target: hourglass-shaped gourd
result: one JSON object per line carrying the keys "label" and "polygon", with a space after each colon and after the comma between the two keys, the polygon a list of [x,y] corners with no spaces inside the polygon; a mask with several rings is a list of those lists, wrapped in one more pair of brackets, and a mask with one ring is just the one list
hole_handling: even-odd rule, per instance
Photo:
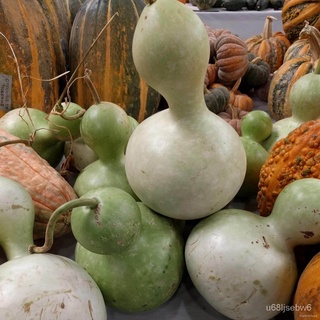
{"label": "hourglass-shaped gourd", "polygon": [[279,195],[276,201],[271,214],[266,218],[249,211],[237,209],[224,209],[200,221],[191,232],[186,243],[185,256],[187,269],[193,283],[200,293],[213,307],[224,315],[232,319],[245,319],[266,320],[272,318],[282,310],[278,306],[289,306],[297,279],[297,269],[294,251],[294,246],[320,243],[320,205],[319,201],[320,179],[307,178],[294,181],[285,187]]}
{"label": "hourglass-shaped gourd", "polygon": [[131,136],[127,146],[125,167],[129,183],[139,199],[155,211],[167,216],[179,219],[194,219],[206,216],[222,208],[235,196],[243,181],[246,169],[246,155],[238,135],[226,122],[208,110],[204,100],[203,85],[209,57],[209,42],[205,26],[194,12],[178,1],[166,0],[155,0],[147,4],[142,13],[135,30],[132,47],[134,62],[138,71],[148,84],[160,93],[168,103],[169,108],[151,116],[140,123]]}

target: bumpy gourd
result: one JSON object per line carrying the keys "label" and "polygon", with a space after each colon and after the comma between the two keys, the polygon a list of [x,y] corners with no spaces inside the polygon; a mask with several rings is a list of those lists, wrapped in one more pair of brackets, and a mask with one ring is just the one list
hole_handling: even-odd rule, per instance
{"label": "bumpy gourd", "polygon": [[272,308],[272,304],[281,305],[289,305],[297,279],[297,267],[293,250],[295,246],[300,245],[315,244],[320,242],[319,214],[320,208],[319,204],[320,180],[311,178],[296,181],[289,185],[281,192],[269,217],[262,217],[250,211],[230,208],[222,210],[200,221],[192,230],[187,240],[185,252],[187,270],[195,286],[204,298],[219,312],[232,319],[245,319],[266,320],[272,318],[282,310]]}
{"label": "bumpy gourd", "polygon": [[269,156],[265,163],[261,169],[258,187],[259,189],[257,196],[258,209],[261,215],[266,216],[270,214],[276,199],[285,186],[296,180],[308,178],[320,178],[320,155],[319,148],[320,138],[319,134],[320,130],[320,119],[307,121],[297,128],[293,130],[285,137],[276,142],[270,151]]}
{"label": "bumpy gourd", "polygon": [[155,211],[171,217],[183,219],[193,219],[206,216],[222,208],[234,197],[241,185],[244,178],[246,167],[246,155],[238,135],[227,123],[209,110],[206,106],[203,93],[203,85],[209,57],[209,44],[207,32],[202,22],[194,12],[177,1],[165,0],[158,0],[146,6],[141,15],[136,28],[133,41],[133,57],[137,70],[150,86],[159,92],[167,101],[169,108],[153,115],[139,124],[132,134],[127,145],[125,167],[129,183],[139,199]]}

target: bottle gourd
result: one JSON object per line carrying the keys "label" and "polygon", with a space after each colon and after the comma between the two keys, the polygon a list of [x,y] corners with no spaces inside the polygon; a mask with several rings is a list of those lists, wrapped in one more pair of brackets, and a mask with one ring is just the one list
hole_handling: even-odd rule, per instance
{"label": "bottle gourd", "polygon": [[246,164],[246,155],[242,144],[234,129],[207,108],[204,100],[203,85],[210,53],[208,36],[204,24],[194,12],[178,1],[166,0],[157,0],[145,6],[136,27],[132,45],[134,63],[139,73],[146,82],[163,96],[170,107],[151,116],[140,123],[130,137],[127,145],[125,167],[129,183],[139,199],[155,211],[173,218],[188,220],[203,217],[213,213],[226,205],[235,195],[239,189],[245,176]]}

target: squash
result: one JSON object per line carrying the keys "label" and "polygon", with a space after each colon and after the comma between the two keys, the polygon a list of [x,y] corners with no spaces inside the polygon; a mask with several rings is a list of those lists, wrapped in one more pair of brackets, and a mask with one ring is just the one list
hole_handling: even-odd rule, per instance
{"label": "squash", "polygon": [[303,28],[306,20],[307,21],[316,28],[320,30],[320,2],[317,0],[285,0],[282,9],[281,13],[282,17],[282,23],[284,32],[287,36],[290,41],[293,42],[299,38],[299,34]]}
{"label": "squash", "polygon": [[289,94],[292,87],[297,80],[302,76],[313,71],[317,65],[320,55],[320,31],[314,27],[308,24],[303,28],[300,34],[308,38],[310,45],[312,55],[303,55],[299,57],[293,58],[283,63],[274,75],[271,81],[268,96],[268,109],[275,120],[279,120],[292,115],[289,103]]}
{"label": "squash", "polygon": [[265,216],[269,215],[278,196],[285,186],[296,180],[306,178],[320,178],[320,153],[319,148],[320,138],[319,134],[320,130],[320,119],[305,122],[300,126],[292,131],[285,137],[276,142],[270,151],[270,155],[261,169],[258,187],[259,189],[257,196],[258,209],[261,215]]}
{"label": "squash", "polygon": [[138,22],[134,36],[132,49],[135,65],[140,75],[165,98],[169,105],[168,109],[158,112],[141,122],[132,133],[127,145],[125,167],[129,183],[139,199],[154,211],[169,217],[184,220],[196,219],[210,214],[224,206],[234,197],[241,185],[245,175],[246,165],[246,155],[239,136],[227,123],[207,108],[204,98],[203,89],[210,51],[207,31],[197,14],[177,1],[167,0],[156,0],[146,6]]}
{"label": "squash", "polygon": [[206,105],[207,105],[208,109],[216,114],[225,111],[228,106],[230,99],[230,91],[224,86],[219,86],[207,90],[207,91],[204,96]]}
{"label": "squash", "polygon": [[[63,179],[61,175],[34,151],[31,147],[21,143],[15,143],[8,145],[3,144],[16,141],[18,138],[0,129],[0,141],[1,145],[0,150],[0,176],[9,178],[21,184],[30,194],[33,200],[35,208],[35,221],[33,234],[35,239],[44,237],[47,223],[54,210],[64,203],[77,197],[72,187]],[[54,235],[57,237],[64,235],[70,232],[70,211],[61,216],[56,226]]]}
{"label": "squash", "polygon": [[269,0],[257,0],[256,6],[256,10],[258,10],[258,11],[267,9],[269,6]]}
{"label": "squash", "polygon": [[246,72],[242,78],[241,77],[241,82],[238,89],[242,92],[247,92],[252,89],[260,87],[266,84],[268,81],[271,70],[270,65],[260,57],[250,51],[248,54],[249,64]]}
{"label": "squash", "polygon": [[228,11],[238,11],[242,9],[246,6],[246,0],[223,0],[221,6],[225,8]]}
{"label": "squash", "polygon": [[274,123],[272,133],[266,140],[261,142],[264,147],[268,152],[272,148],[275,142],[286,136],[291,131],[298,127],[303,123],[320,117],[319,91],[320,83],[320,63],[318,63],[315,71],[304,75],[295,82],[290,91],[289,96],[289,102],[292,113],[292,115]]}
{"label": "squash", "polygon": [[286,52],[284,56],[283,62],[285,62],[293,58],[300,57],[306,55],[312,56],[311,55],[311,51],[310,44],[307,38],[298,38],[300,39],[294,41],[289,47]]}
{"label": "squash", "polygon": [[219,118],[220,117],[230,125],[237,133],[240,137],[242,135],[241,128],[241,124],[242,120],[248,113],[248,111],[245,111],[237,108],[229,104],[225,111],[218,113]]}
{"label": "squash", "polygon": [[[5,86],[5,93],[8,98],[5,106],[0,106],[0,116],[12,109],[26,106],[39,109],[47,113],[52,109],[59,97],[61,86],[66,84],[63,78],[54,80],[52,79],[66,72],[66,56],[68,49],[69,24],[67,18],[67,12],[63,10],[64,7],[59,5],[57,0],[55,1],[46,0],[42,1],[20,1],[18,6],[16,2],[8,0],[0,0],[0,10],[1,32],[6,37],[12,48],[12,52],[7,42],[2,38],[0,42],[0,73],[5,75],[9,85]],[[13,51],[16,57],[19,71],[13,57]],[[51,79],[51,81],[42,81]]]}
{"label": "squash", "polygon": [[284,0],[269,0],[269,6],[275,10],[279,10],[282,9],[282,8],[284,4]]}
{"label": "squash", "polygon": [[212,8],[215,4],[217,0],[194,0],[193,3],[194,5],[198,7],[198,9],[202,10],[206,10]]}
{"label": "squash", "polygon": [[[91,69],[93,83],[99,94],[102,101],[108,101],[116,104],[123,108],[128,114],[140,122],[157,111],[160,100],[160,95],[153,89],[139,76],[134,65],[131,51],[133,35],[139,16],[145,5],[143,0],[124,1],[118,0],[114,1],[106,0],[92,0],[85,2],[75,18],[71,31],[70,40],[70,66],[71,72],[74,72],[79,62],[91,45],[93,40],[113,14],[119,13],[108,27],[104,34],[91,50],[84,63],[76,72],[78,77],[83,77],[86,68]],[[71,100],[76,103],[87,109],[93,102],[89,89],[84,81],[79,80],[74,83],[71,88]]]}
{"label": "squash", "polygon": [[216,64],[218,68],[218,77],[220,82],[224,84],[231,84],[236,81],[244,75],[247,70],[249,64],[247,52],[248,51],[247,46],[241,38],[234,34],[225,31],[218,35],[214,43],[215,56]]}
{"label": "squash", "polygon": [[294,309],[294,320],[305,318],[316,318],[320,316],[320,264],[320,253],[317,253],[309,262],[303,271],[299,278],[295,292],[293,301],[294,305],[300,307]]}
{"label": "squash", "polygon": [[262,34],[255,35],[246,39],[245,42],[248,47],[248,51],[253,53],[260,57],[269,64],[271,74],[275,71],[282,65],[285,53],[290,45],[291,44],[284,33],[280,31],[273,33],[272,30],[272,23],[275,18],[271,16],[266,16],[265,22]]}

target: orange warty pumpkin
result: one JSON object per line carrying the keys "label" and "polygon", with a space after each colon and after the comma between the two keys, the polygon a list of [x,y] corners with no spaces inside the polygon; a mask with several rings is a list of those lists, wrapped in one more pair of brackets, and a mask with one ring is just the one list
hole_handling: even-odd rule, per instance
{"label": "orange warty pumpkin", "polygon": [[[10,43],[15,54],[21,72],[22,84],[25,96],[22,94],[18,74],[17,67],[13,58],[13,54],[8,44],[3,37],[0,37],[0,73],[5,75],[8,82],[7,91],[7,99],[5,105],[0,106],[0,116],[12,108],[19,108],[27,104],[27,107],[37,108],[43,111],[48,112],[52,109],[59,96],[61,88],[65,83],[65,77],[50,81],[40,81],[52,79],[63,73],[67,70],[66,63],[66,58],[68,50],[68,45],[71,28],[71,13],[65,2],[58,0],[28,1],[24,0],[18,2],[9,0],[0,0],[0,11],[1,31]],[[74,0],[72,10],[77,10],[77,4]]]}
{"label": "orange warty pumpkin", "polygon": [[248,47],[248,51],[253,53],[260,57],[269,64],[271,74],[275,71],[281,66],[283,62],[284,56],[287,50],[291,43],[283,32],[278,31],[274,33],[272,31],[272,22],[275,18],[271,16],[267,16],[265,22],[262,34],[259,34],[246,39],[245,43],[246,43]]}
{"label": "orange warty pumpkin", "polygon": [[299,34],[303,27],[306,21],[320,30],[320,4],[319,0],[285,0],[282,9],[282,17],[283,29],[289,40],[293,42],[299,38]]}
{"label": "orange warty pumpkin", "polygon": [[320,178],[320,119],[306,122],[296,129],[292,131],[284,138],[276,142],[272,148],[269,156],[265,163],[261,168],[258,186],[257,202],[259,211],[262,216],[267,216],[271,213],[275,200],[286,185],[296,180],[304,178]]}
{"label": "orange warty pumpkin", "polygon": [[[157,111],[160,100],[160,95],[154,90],[141,78],[136,69],[133,61],[132,52],[132,43],[134,31],[139,17],[145,5],[143,0],[122,1],[120,0],[113,1],[109,0],[88,0],[83,5],[81,9],[75,17],[71,32],[70,41],[70,65],[71,73],[73,73],[91,45],[94,40],[102,29],[114,14],[118,13],[93,47],[84,62],[77,71],[77,77],[84,77],[86,67],[91,71],[91,79],[102,101],[109,101],[119,105],[131,116],[140,122]],[[85,81],[78,79],[71,87],[71,100],[85,108],[90,107],[93,103],[92,97]]]}

